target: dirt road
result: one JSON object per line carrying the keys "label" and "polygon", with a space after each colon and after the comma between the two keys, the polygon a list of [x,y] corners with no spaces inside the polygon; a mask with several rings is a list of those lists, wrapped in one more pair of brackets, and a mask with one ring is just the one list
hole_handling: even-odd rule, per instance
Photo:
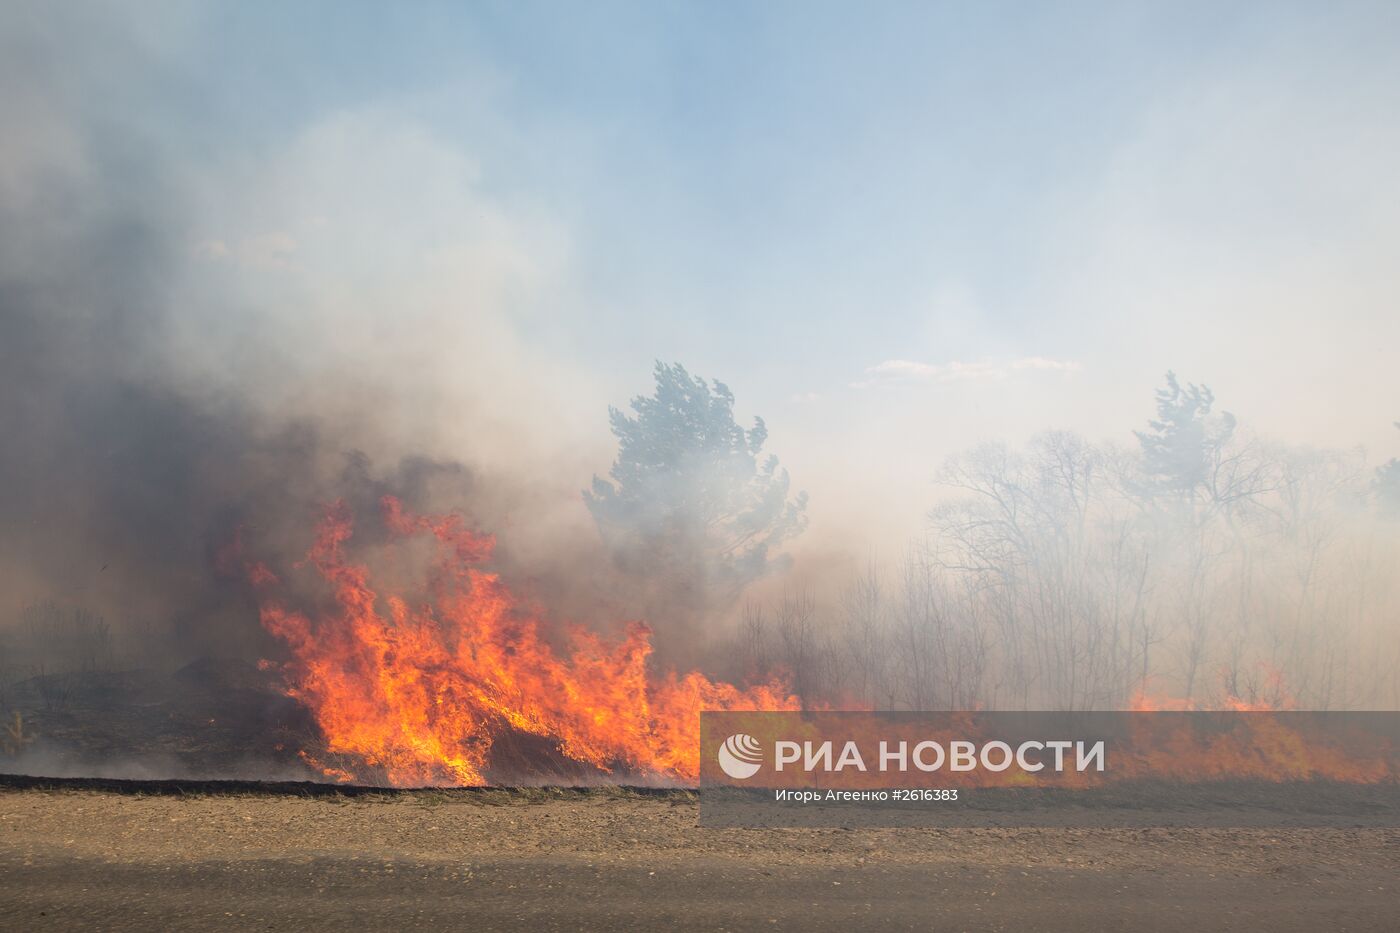
{"label": "dirt road", "polygon": [[4,790],[0,792],[0,929],[164,929],[313,930],[370,929],[573,930],[577,929],[792,930],[1393,930],[1400,929],[1400,830],[707,830],[699,828],[691,795],[635,796],[617,792],[423,793],[347,799],[256,795],[148,796],[73,790]]}

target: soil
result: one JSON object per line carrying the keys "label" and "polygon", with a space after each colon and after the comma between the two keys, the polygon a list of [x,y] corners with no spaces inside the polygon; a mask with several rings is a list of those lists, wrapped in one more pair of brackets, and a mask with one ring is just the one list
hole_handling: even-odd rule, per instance
{"label": "soil", "polygon": [[0,929],[35,930],[87,928],[288,930],[373,929],[570,930],[581,929],[792,930],[1400,930],[1400,829],[702,829],[694,793],[612,790],[423,791],[351,796],[237,791],[211,794],[197,785],[149,787],[113,783],[102,789],[78,786],[0,788]]}

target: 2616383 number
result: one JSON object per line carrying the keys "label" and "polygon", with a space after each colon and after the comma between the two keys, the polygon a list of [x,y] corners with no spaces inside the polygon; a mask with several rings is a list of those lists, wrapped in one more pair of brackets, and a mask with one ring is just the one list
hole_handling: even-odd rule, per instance
{"label": "2616383 number", "polygon": [[891,791],[891,799],[899,801],[958,801],[958,789],[896,789]]}

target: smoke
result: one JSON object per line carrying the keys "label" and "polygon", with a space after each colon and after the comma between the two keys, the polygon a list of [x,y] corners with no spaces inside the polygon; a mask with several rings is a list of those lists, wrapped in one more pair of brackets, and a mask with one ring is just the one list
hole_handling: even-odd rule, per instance
{"label": "smoke", "polygon": [[[1279,191],[1315,192],[1313,165],[1334,164],[1332,201],[1360,217],[1320,269],[1314,238],[1269,240],[1262,256],[1239,250],[1259,232],[1244,221],[1225,240],[1198,237],[1230,204],[1218,195],[1329,113],[1338,77],[1305,96],[1304,121],[1273,109],[1233,136],[1217,133],[1257,96],[1249,81],[1203,112],[1187,94],[1154,119],[1065,225],[1044,265],[1061,271],[1027,279],[1024,306],[1075,310],[1011,323],[1018,340],[991,340],[987,296],[933,301],[924,334],[902,334],[894,316],[877,349],[829,323],[890,302],[877,290],[842,309],[817,301],[843,270],[773,275],[775,309],[752,334],[735,310],[722,328],[695,309],[728,293],[669,281],[632,305],[656,302],[650,316],[594,308],[576,294],[589,253],[545,180],[527,196],[496,168],[528,150],[539,162],[567,159],[495,117],[489,95],[501,77],[473,62],[450,121],[422,117],[440,101],[332,92],[290,66],[277,103],[245,102],[190,40],[203,11],[185,6],[134,15],[100,4],[66,15],[36,4],[15,11],[0,38],[0,374],[0,623],[36,606],[58,619],[99,612],[128,651],[121,665],[174,666],[200,656],[276,657],[228,548],[291,568],[326,502],[342,498],[356,516],[357,542],[373,549],[379,498],[392,493],[417,512],[463,511],[478,528],[500,534],[496,565],[517,592],[557,617],[607,627],[644,615],[658,631],[658,661],[688,667],[731,650],[726,631],[698,637],[666,581],[628,579],[609,558],[578,490],[613,458],[605,411],[648,389],[646,369],[658,354],[733,383],[742,422],[762,412],[796,488],[813,491],[812,527],[783,550],[796,556],[794,575],[773,574],[747,590],[746,657],[723,660],[722,673],[784,666],[827,696],[884,705],[1117,704],[1153,664],[1203,696],[1216,668],[1274,658],[1325,703],[1395,702],[1361,666],[1389,636],[1392,532],[1353,515],[1372,466],[1346,468],[1329,452],[1299,480],[1308,457],[1296,446],[1272,456],[1248,522],[1224,522],[1196,541],[1191,518],[1144,516],[1142,489],[1104,479],[1132,474],[1112,445],[1069,446],[1095,477],[1093,508],[1077,509],[1042,441],[964,465],[983,486],[1015,485],[1019,512],[1038,520],[992,541],[955,538],[988,517],[965,502],[927,513],[949,490],[933,482],[940,456],[977,441],[1063,424],[1093,438],[1146,426],[1156,372],[1175,364],[1216,385],[1242,422],[1335,438],[1394,419],[1367,384],[1395,335],[1391,318],[1375,311],[1395,277],[1385,261],[1394,226],[1370,188],[1380,147],[1349,145],[1372,110],[1349,111],[1336,151],[1297,157],[1247,190],[1262,203]],[[630,279],[664,279],[633,241],[616,249]],[[44,657],[44,645],[2,644],[0,676]],[[1379,110],[1393,87],[1365,69],[1355,79]],[[1337,413],[1333,374],[1366,402]],[[1260,338],[1281,323],[1310,358]],[[1220,147],[1254,154],[1222,180]],[[1176,175],[1200,210],[1174,214]],[[1340,293],[1344,325],[1316,310]],[[1189,561],[1204,554],[1215,574],[1207,587]],[[1211,142],[1183,165],[1180,139]],[[1328,579],[1307,577],[1316,553]],[[1062,684],[1080,660],[1095,667]]]}
{"label": "smoke", "polygon": [[7,603],[55,592],[84,593],[98,601],[140,577],[139,588],[175,594],[185,590],[204,541],[190,530],[210,515],[206,489],[228,481],[216,475],[231,454],[240,453],[254,428],[246,414],[228,401],[196,406],[165,384],[150,339],[164,321],[171,260],[171,198],[138,149],[108,145],[103,127],[86,125],[80,102],[83,87],[67,88],[44,62],[48,37],[31,35],[29,43],[11,36],[5,60],[35,67],[38,81],[6,80],[5,124],[24,128],[40,122],[38,133],[18,132],[28,144],[6,151],[0,207],[0,390],[6,400],[0,422],[8,441],[0,455],[0,476],[6,490],[0,512]]}
{"label": "smoke", "polygon": [[144,645],[132,663],[171,663],[205,654],[256,656],[274,652],[242,584],[219,557],[235,542],[290,565],[326,502],[339,498],[368,520],[388,493],[420,509],[461,508],[488,530],[507,522],[518,531],[502,548],[500,561],[541,597],[581,607],[579,562],[604,561],[578,552],[588,537],[575,479],[595,466],[574,442],[578,413],[547,398],[527,373],[584,378],[529,348],[515,335],[531,296],[545,288],[561,247],[547,219],[519,219],[481,191],[472,162],[414,127],[373,110],[331,115],[286,138],[221,158],[210,145],[228,137],[201,124],[197,103],[160,89],[163,78],[184,74],[180,16],[161,21],[97,7],[69,21],[34,7],[6,24],[0,114],[11,138],[0,154],[0,484],[0,612],[7,621],[47,600],[104,614],[119,634],[154,630],[163,659]]}

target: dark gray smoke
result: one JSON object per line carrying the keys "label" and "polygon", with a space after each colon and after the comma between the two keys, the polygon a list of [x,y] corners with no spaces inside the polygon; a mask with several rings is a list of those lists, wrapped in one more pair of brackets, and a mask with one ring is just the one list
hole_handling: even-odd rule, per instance
{"label": "dark gray smoke", "polygon": [[[336,427],[305,419],[283,423],[255,413],[242,400],[224,395],[194,396],[168,381],[162,356],[165,327],[175,313],[164,288],[172,225],[157,213],[171,210],[153,179],[123,176],[120,166],[98,165],[85,183],[61,182],[32,208],[58,212],[63,204],[95,199],[80,227],[51,238],[41,257],[32,256],[34,224],[10,201],[0,203],[0,428],[7,442],[0,448],[0,567],[9,591],[27,602],[52,598],[144,615],[184,614],[221,623],[184,627],[203,643],[186,646],[189,651],[255,647],[256,631],[232,620],[255,618],[245,611],[240,581],[221,578],[216,557],[242,527],[266,545],[310,524],[320,503],[343,496],[373,515],[373,500],[387,491],[417,499],[431,475],[466,476],[462,468],[409,460],[390,478],[380,477]],[[145,197],[103,204],[107,191],[145,191]]]}
{"label": "dark gray smoke", "polygon": [[[282,419],[254,408],[243,396],[174,379],[170,329],[182,319],[210,312],[182,305],[173,284],[179,259],[188,252],[188,206],[172,167],[179,161],[170,141],[143,127],[139,111],[106,110],[159,72],[156,53],[96,13],[69,24],[30,13],[5,31],[0,116],[13,142],[0,157],[0,516],[0,615],[7,625],[37,605],[103,613],[109,626],[159,634],[153,642],[174,653],[172,660],[208,653],[257,655],[270,651],[241,581],[218,558],[238,534],[274,556],[294,554],[323,504],[338,497],[369,517],[379,496],[390,492],[422,505],[434,483],[462,493],[471,483],[463,466],[410,457],[379,472],[358,449],[356,426],[310,416]],[[22,663],[22,649],[11,642],[8,663]]]}

